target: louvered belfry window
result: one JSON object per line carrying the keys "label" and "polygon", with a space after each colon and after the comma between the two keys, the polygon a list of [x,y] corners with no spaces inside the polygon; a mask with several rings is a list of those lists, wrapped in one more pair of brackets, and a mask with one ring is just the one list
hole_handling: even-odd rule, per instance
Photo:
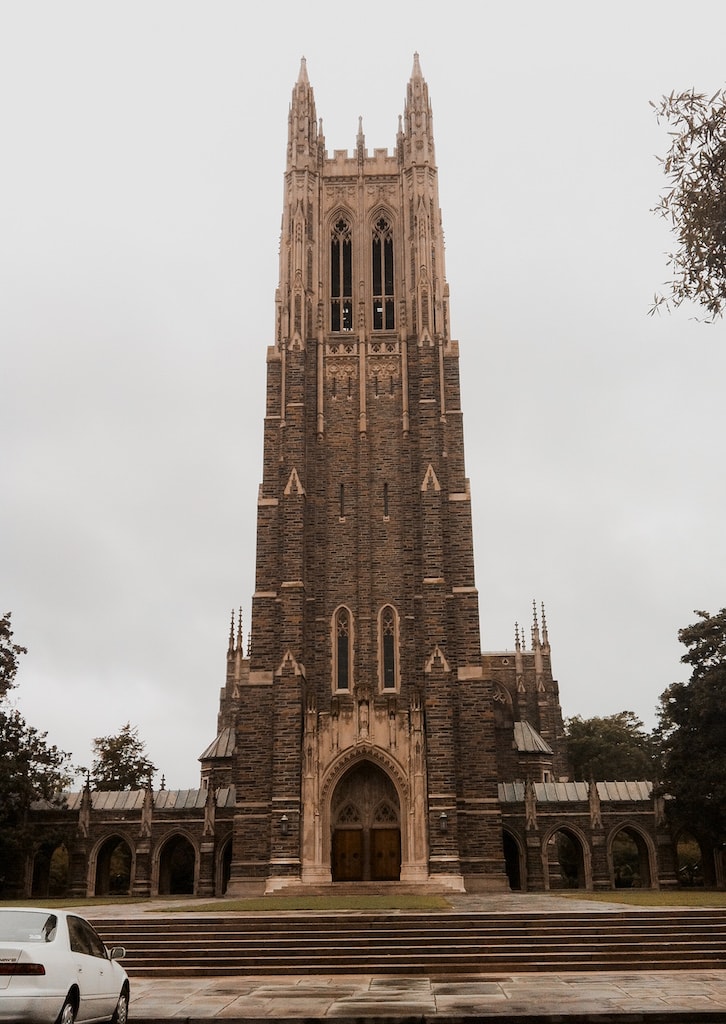
{"label": "louvered belfry window", "polygon": [[380,217],[374,225],[372,243],[373,312],[373,330],[394,330],[395,324],[393,241],[391,225],[385,217]]}
{"label": "louvered belfry window", "polygon": [[331,321],[330,328],[332,332],[351,331],[353,326],[352,269],[352,249],[350,225],[343,217],[334,224],[331,241],[331,302],[330,313]]}

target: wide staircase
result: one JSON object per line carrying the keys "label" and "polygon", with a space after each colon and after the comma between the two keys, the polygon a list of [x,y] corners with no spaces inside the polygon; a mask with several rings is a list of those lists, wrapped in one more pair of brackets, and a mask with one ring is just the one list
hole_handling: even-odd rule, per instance
{"label": "wide staircase", "polygon": [[726,912],[717,910],[673,910],[580,913],[498,913],[344,912],[207,916],[181,914],[98,920],[94,923],[107,944],[126,946],[124,965],[131,978],[376,973],[440,975],[474,973],[681,969],[700,970],[726,967]]}

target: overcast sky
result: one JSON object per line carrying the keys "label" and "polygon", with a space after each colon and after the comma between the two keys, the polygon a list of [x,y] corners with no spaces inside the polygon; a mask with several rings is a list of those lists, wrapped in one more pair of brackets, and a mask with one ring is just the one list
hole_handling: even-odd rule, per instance
{"label": "overcast sky", "polygon": [[256,495],[261,477],[266,348],[272,343],[288,105],[304,54],[329,150],[353,148],[360,114],[368,148],[393,146],[416,50],[433,104],[453,333],[460,343],[467,467],[471,482],[483,648],[511,648],[515,621],[530,625],[532,600],[544,601],[564,714],[590,716],[632,709],[651,726],[659,695],[671,681],[688,678],[676,634],[700,607],[714,612],[726,604],[726,474],[724,468],[726,325],[697,323],[691,310],[649,319],[648,306],[667,274],[668,231],[651,212],[664,183],[655,157],[667,148],[666,128],[657,126],[648,101],[690,86],[710,93],[726,84],[726,4],[715,2],[544,2],[292,3],[6,0],[0,3],[0,611],[11,610],[16,641],[26,646],[15,699],[26,718],[81,764],[90,764],[92,739],[134,723],[170,788],[198,785],[198,755],[214,737],[231,608],[242,605],[246,631],[254,579]]}

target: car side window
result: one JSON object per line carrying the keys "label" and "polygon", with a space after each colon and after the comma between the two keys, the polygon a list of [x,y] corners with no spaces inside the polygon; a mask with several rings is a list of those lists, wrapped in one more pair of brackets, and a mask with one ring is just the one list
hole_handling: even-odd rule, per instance
{"label": "car side window", "polygon": [[105,959],[107,958],[107,952],[104,943],[95,931],[86,921],[82,922],[89,950],[91,955]]}
{"label": "car side window", "polygon": [[82,921],[78,918],[69,916],[67,919],[70,947],[73,952],[88,954],[89,952],[82,926]]}
{"label": "car side window", "polygon": [[107,955],[105,947],[101,939],[88,923],[78,917],[68,917],[68,923],[70,946],[72,951],[106,959]]}

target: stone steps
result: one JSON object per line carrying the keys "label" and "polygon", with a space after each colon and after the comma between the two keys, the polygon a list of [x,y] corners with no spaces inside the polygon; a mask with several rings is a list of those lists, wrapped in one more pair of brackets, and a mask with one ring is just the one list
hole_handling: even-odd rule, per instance
{"label": "stone steps", "polygon": [[366,973],[445,974],[579,970],[721,969],[726,963],[726,911],[624,911],[587,914],[444,914],[347,912],[335,915],[309,913],[212,916],[183,915],[164,918],[102,919],[95,924],[105,941],[128,948],[124,965],[132,977],[178,977]]}

